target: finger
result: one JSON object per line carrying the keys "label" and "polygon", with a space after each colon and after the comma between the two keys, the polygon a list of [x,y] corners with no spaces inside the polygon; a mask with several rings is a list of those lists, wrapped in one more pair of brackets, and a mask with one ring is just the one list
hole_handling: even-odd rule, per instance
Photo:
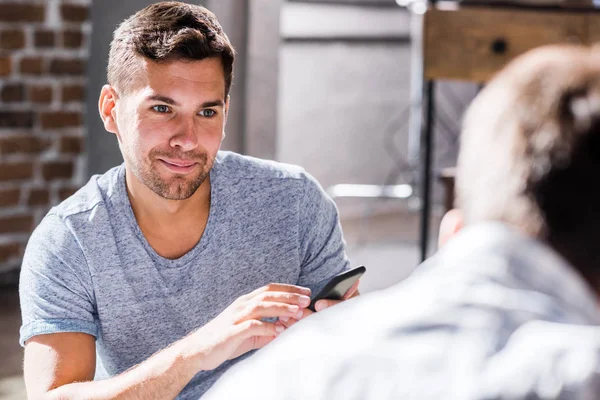
{"label": "finger", "polygon": [[254,319],[252,320],[245,321],[235,326],[236,328],[233,335],[235,339],[242,341],[249,338],[256,337],[276,337],[285,330],[285,327],[274,323]]}
{"label": "finger", "polygon": [[279,319],[286,328],[290,327],[301,320],[302,320],[313,314],[314,314],[314,312],[307,308],[306,309],[302,309],[302,316],[298,318],[291,318],[283,317],[279,318]]}
{"label": "finger", "polygon": [[257,296],[260,301],[277,302],[300,306],[302,308],[308,307],[310,303],[310,297],[302,294],[286,292],[265,292]]}
{"label": "finger", "polygon": [[260,349],[276,339],[276,336],[263,336],[259,337],[255,337],[254,343],[253,344],[252,349]]}
{"label": "finger", "polygon": [[244,298],[253,298],[265,292],[281,292],[296,293],[304,295],[310,296],[311,290],[308,288],[300,286],[285,284],[271,283],[258,289],[248,294],[241,297]]}
{"label": "finger", "polygon": [[294,325],[305,317],[302,317],[298,319],[297,318],[293,318],[281,317],[283,318],[279,318],[278,323],[279,323],[285,327],[286,329],[289,328]]}
{"label": "finger", "polygon": [[[299,312],[297,316],[292,317],[297,320],[301,320],[313,314],[314,312],[307,308],[303,309],[301,309],[301,315]],[[291,318],[285,317],[280,317],[279,320],[281,320],[285,322]]]}
{"label": "finger", "polygon": [[253,302],[241,310],[241,313],[237,319],[240,322],[255,319],[282,317],[295,318],[299,319],[303,316],[302,308],[297,305],[290,305],[285,303],[262,301]]}
{"label": "finger", "polygon": [[357,280],[344,295],[342,300],[346,300],[353,296],[356,291],[357,291],[360,281],[361,280]]}
{"label": "finger", "polygon": [[277,320],[276,324],[280,324],[282,326],[287,329],[288,328],[295,324],[298,320],[294,318],[292,318],[282,317]]}
{"label": "finger", "polygon": [[294,318],[290,318],[282,317],[284,318],[280,318],[277,323],[278,323],[285,327],[286,329],[289,328],[298,322],[300,320],[298,320]]}
{"label": "finger", "polygon": [[254,349],[258,349],[263,347],[272,341],[281,333],[285,331],[285,327],[277,324],[258,320],[250,320],[236,326],[237,329],[231,337],[232,342],[238,344],[235,346],[237,350],[233,358],[246,353],[246,352]]}
{"label": "finger", "polygon": [[307,308],[306,309],[302,309],[302,316],[297,320],[301,320],[313,314],[314,312]]}
{"label": "finger", "polygon": [[320,300],[315,303],[315,310],[318,312],[337,304],[342,302],[342,300]]}

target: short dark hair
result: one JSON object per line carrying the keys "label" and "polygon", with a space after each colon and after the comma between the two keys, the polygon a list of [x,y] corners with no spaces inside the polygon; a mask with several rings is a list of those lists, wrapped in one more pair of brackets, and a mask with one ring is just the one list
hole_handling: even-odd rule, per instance
{"label": "short dark hair", "polygon": [[214,14],[204,7],[175,1],[168,1],[150,5],[123,21],[115,31],[110,47],[107,74],[108,82],[119,91],[125,92],[133,86],[135,78],[135,68],[140,56],[156,62],[178,60],[201,60],[206,58],[217,57],[221,59],[225,78],[225,98],[228,94],[232,83],[235,51]]}
{"label": "short dark hair", "polygon": [[547,242],[569,261],[598,289],[600,281],[600,160],[600,57],[597,50],[581,46],[550,46],[534,50],[516,59],[494,78],[473,102],[466,114],[461,138],[456,187],[458,202],[463,210],[466,224],[487,220],[496,220],[508,223]]}

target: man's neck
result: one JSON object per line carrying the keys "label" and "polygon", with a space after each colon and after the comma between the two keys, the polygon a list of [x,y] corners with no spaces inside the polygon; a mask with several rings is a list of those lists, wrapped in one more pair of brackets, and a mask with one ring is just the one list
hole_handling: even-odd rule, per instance
{"label": "man's neck", "polygon": [[189,221],[189,219],[204,213],[201,211],[209,209],[210,201],[210,178],[208,177],[191,197],[184,200],[169,200],[161,197],[139,181],[127,168],[126,173],[126,184],[128,196],[135,215],[137,219],[150,220],[154,223],[174,225],[181,221]]}
{"label": "man's neck", "polygon": [[195,246],[202,236],[207,223],[210,210],[211,185],[209,176],[189,199],[181,200],[168,200],[159,196],[143,184],[126,169],[126,182],[128,195],[137,223],[148,242],[158,254],[166,258],[175,259],[185,254]]}

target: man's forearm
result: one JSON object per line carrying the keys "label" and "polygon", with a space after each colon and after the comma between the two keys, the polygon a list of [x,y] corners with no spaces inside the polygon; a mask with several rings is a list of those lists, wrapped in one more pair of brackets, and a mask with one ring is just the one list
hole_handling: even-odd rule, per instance
{"label": "man's forearm", "polygon": [[131,400],[146,399],[174,399],[193,377],[197,373],[201,370],[198,360],[198,356],[193,354],[188,345],[187,338],[179,341],[155,354],[147,360],[142,363],[119,375],[109,379],[100,381],[72,383],[62,386],[50,391],[44,396],[44,400],[55,400],[88,399],[94,400],[115,399]]}
{"label": "man's forearm", "polygon": [[[167,399],[176,397],[181,391],[199,371],[216,369],[226,361],[234,359],[253,350],[261,348],[274,340],[285,328],[277,323],[262,321],[267,318],[299,318],[310,303],[310,289],[284,284],[269,284],[237,299],[215,318],[186,337],[154,355],[139,365],[111,379],[94,382],[69,383],[47,392],[41,399],[46,400],[81,399],[103,400],[108,399]],[[37,357],[43,361],[51,358],[46,354],[42,354]],[[57,360],[49,360],[49,365],[55,365]]]}

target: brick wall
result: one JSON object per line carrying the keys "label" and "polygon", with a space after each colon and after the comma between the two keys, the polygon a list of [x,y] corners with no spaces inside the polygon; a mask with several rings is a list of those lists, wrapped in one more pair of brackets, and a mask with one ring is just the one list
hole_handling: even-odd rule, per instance
{"label": "brick wall", "polygon": [[15,276],[20,264],[23,251],[31,231],[39,222],[48,209],[70,195],[83,183],[85,172],[83,148],[85,132],[83,121],[85,89],[85,71],[91,27],[89,12],[91,0],[0,0],[0,283],[8,276]]}

